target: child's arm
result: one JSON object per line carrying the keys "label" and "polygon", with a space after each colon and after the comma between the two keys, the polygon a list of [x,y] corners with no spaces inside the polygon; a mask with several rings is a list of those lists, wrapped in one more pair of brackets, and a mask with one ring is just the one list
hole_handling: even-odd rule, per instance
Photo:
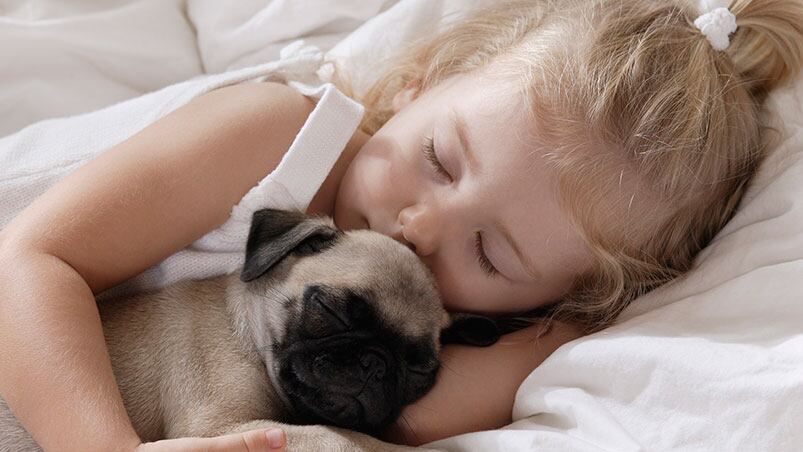
{"label": "child's arm", "polygon": [[125,411],[113,375],[93,294],[135,275],[197,239],[227,219],[233,205],[266,174],[274,169],[313,107],[311,101],[284,85],[263,83],[232,86],[203,95],[91,161],[44,193],[0,232],[0,392],[16,416],[44,450],[79,450],[84,451],[133,450],[140,442]]}
{"label": "child's arm", "polygon": [[442,352],[442,364],[435,387],[422,398],[404,409],[399,419],[384,435],[386,440],[403,444],[418,445],[459,434],[499,428],[511,423],[512,409],[516,392],[525,378],[553,352],[563,344],[581,336],[578,329],[556,321],[546,334],[538,338],[539,324],[504,336],[493,346],[482,348],[454,345],[445,346]]}

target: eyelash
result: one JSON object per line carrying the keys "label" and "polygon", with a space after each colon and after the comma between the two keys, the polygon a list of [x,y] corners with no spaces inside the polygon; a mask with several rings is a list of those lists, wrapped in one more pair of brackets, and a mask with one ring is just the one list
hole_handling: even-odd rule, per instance
{"label": "eyelash", "polygon": [[482,245],[482,240],[480,232],[476,232],[474,244],[475,251],[478,263],[479,263],[482,269],[487,275],[491,277],[496,276],[499,272],[493,265],[487,257],[484,252]]}
{"label": "eyelash", "polygon": [[432,136],[426,137],[422,146],[422,150],[425,158],[428,161],[438,174],[452,181],[452,177],[439,161],[435,153],[434,146],[434,140]]}

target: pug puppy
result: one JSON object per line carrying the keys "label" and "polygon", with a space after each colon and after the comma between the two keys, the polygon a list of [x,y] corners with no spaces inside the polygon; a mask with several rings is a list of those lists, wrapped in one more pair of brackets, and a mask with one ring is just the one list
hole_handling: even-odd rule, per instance
{"label": "pug puppy", "polygon": [[[439,365],[438,355],[442,341],[489,345],[500,335],[491,319],[468,314],[450,315],[442,308],[433,276],[412,251],[388,237],[367,230],[342,232],[327,218],[310,218],[299,212],[264,209],[253,214],[242,272],[201,281],[185,281],[161,290],[97,303],[116,379],[133,426],[144,441],[193,436],[213,436],[265,427],[283,427],[288,437],[288,451],[399,451],[413,449],[380,441],[364,433],[375,432],[393,422],[404,405],[414,402],[433,386]],[[40,450],[0,398],[0,452]]]}

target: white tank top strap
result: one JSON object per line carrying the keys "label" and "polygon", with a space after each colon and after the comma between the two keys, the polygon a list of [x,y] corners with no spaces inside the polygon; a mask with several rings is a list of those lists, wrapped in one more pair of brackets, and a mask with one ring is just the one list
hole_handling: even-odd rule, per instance
{"label": "white tank top strap", "polygon": [[205,250],[216,249],[239,250],[244,248],[252,216],[255,211],[264,208],[305,211],[357,128],[363,115],[363,106],[346,96],[329,83],[317,87],[290,81],[289,86],[312,98],[317,98],[318,102],[277,167],[248,192],[232,210],[230,218],[217,229],[212,231],[194,243],[194,247]]}
{"label": "white tank top strap", "polygon": [[337,160],[342,151],[360,124],[364,110],[363,106],[346,96],[329,83],[317,88],[310,87],[293,82],[288,83],[307,96],[319,98],[318,105],[311,114],[288,151],[274,172],[269,175],[268,179],[278,182],[285,187],[296,202],[296,209],[305,210]]}
{"label": "white tank top strap", "polygon": [[230,217],[224,224],[135,277],[99,295],[103,298],[162,287],[186,279],[202,279],[233,272],[242,265],[247,237],[253,212],[262,208],[293,209],[305,211],[360,123],[364,110],[362,106],[346,96],[330,83],[323,83],[317,73],[322,63],[322,54],[316,47],[304,47],[299,40],[284,49],[280,60],[231,72],[206,79],[203,87],[196,89],[194,95],[212,88],[242,82],[279,81],[318,101],[277,167],[248,192],[232,209]]}

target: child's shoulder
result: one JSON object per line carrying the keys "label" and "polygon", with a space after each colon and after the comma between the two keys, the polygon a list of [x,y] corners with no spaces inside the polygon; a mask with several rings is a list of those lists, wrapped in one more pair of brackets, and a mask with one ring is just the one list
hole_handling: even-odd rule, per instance
{"label": "child's shoulder", "polygon": [[[314,103],[293,88],[277,83],[248,83],[224,87],[202,94],[94,158],[49,190],[3,229],[3,246],[35,251],[55,256],[75,269],[95,293],[115,285],[158,263],[222,223],[229,217],[232,207],[259,181],[277,166],[314,107]],[[53,224],[59,224],[59,234],[51,234]]]}
{"label": "child's shoulder", "polygon": [[191,103],[203,103],[206,107],[211,105],[221,108],[229,108],[233,110],[225,110],[238,118],[245,117],[255,114],[265,119],[296,122],[300,118],[306,118],[314,107],[314,101],[297,90],[281,83],[273,82],[261,82],[259,83],[243,83],[230,85],[213,90],[197,97]]}

